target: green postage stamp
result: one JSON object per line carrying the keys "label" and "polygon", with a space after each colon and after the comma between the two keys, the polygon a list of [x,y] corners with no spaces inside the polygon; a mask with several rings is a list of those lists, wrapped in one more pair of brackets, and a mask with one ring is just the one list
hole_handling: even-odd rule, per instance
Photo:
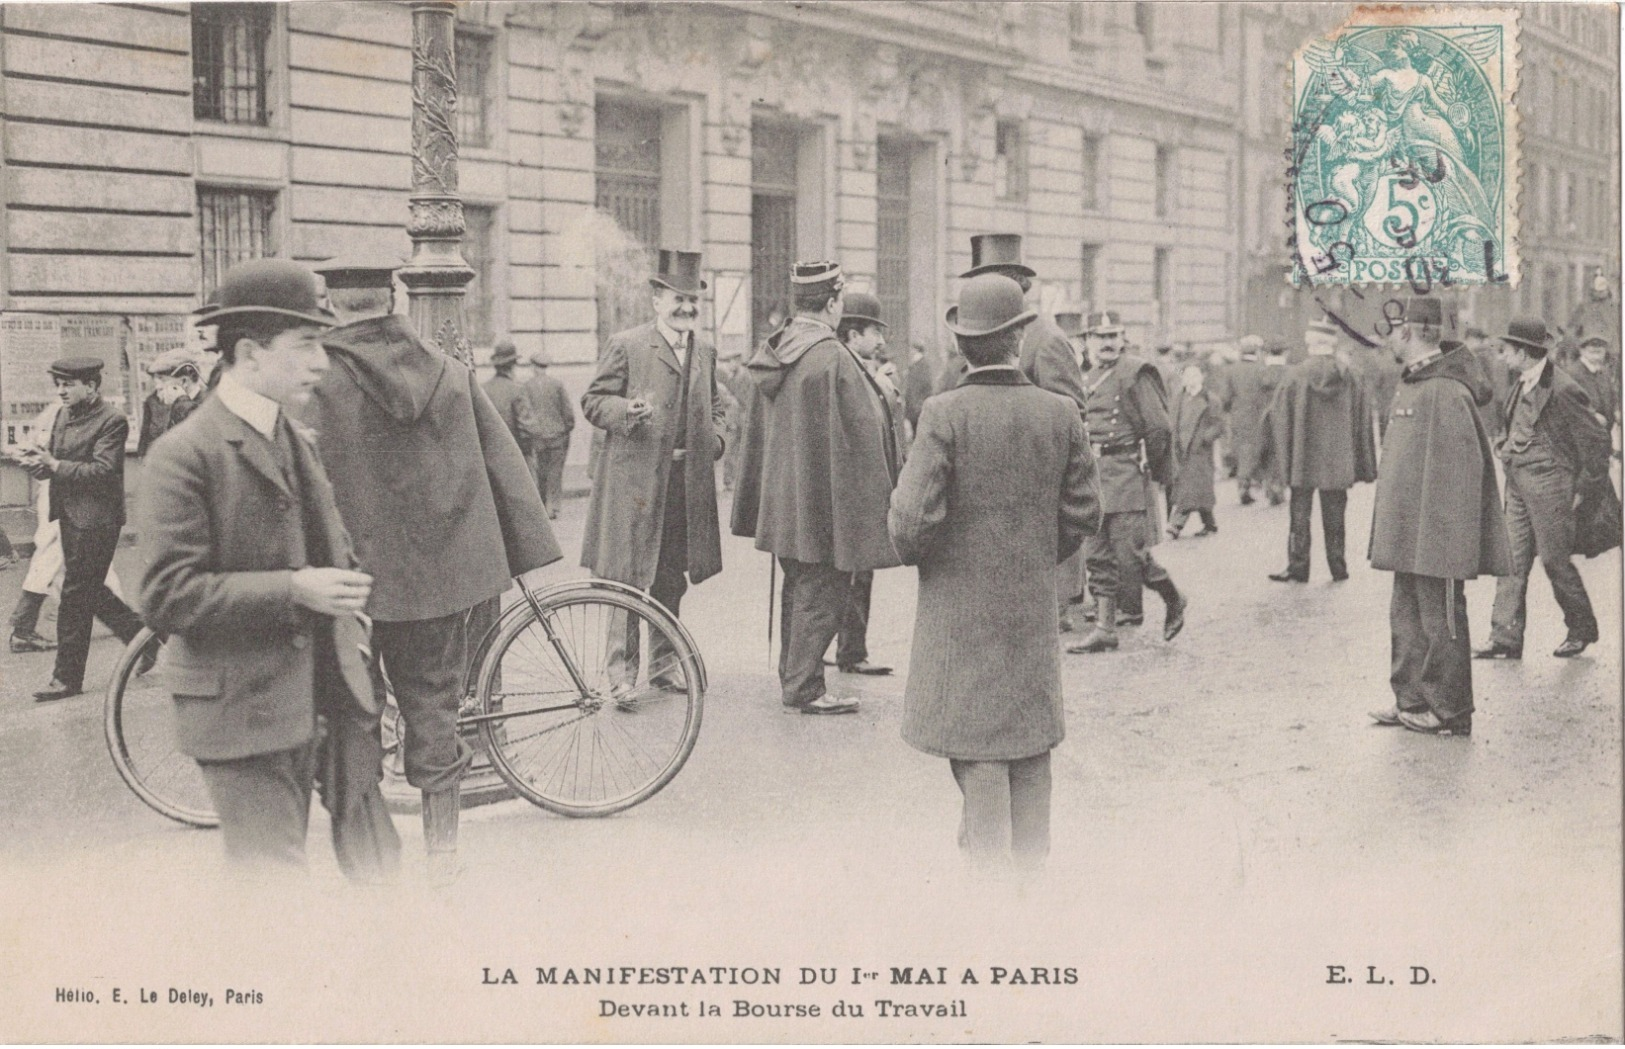
{"label": "green postage stamp", "polygon": [[1331,34],[1310,41],[1295,52],[1291,77],[1294,117],[1288,173],[1291,212],[1292,282],[1299,285],[1412,284],[1419,292],[1437,285],[1480,285],[1517,281],[1518,115],[1514,100],[1518,82],[1517,15],[1513,10],[1465,7],[1361,9]]}

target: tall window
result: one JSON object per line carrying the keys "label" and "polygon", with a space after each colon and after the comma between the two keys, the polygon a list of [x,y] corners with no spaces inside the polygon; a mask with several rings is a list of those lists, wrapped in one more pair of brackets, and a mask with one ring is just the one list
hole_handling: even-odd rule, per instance
{"label": "tall window", "polygon": [[199,186],[198,205],[202,270],[202,293],[205,297],[214,291],[225,271],[241,260],[273,256],[277,249],[274,237],[274,222],[277,192]]}
{"label": "tall window", "polygon": [[790,270],[796,258],[798,160],[800,134],[795,126],[755,120],[752,125],[752,341],[759,342],[771,332],[769,319],[776,311],[783,320],[790,315]]}
{"label": "tall window", "polygon": [[474,148],[488,147],[491,143],[491,95],[490,88],[493,41],[485,34],[459,30],[455,35],[455,61],[457,85],[457,109],[459,128],[459,145]]}
{"label": "tall window", "polygon": [[1027,162],[1025,137],[1021,123],[1015,120],[1000,120],[996,122],[995,165],[995,194],[999,199],[1017,201],[1025,199],[1027,190]]}
{"label": "tall window", "polygon": [[462,244],[462,255],[475,274],[465,291],[465,313],[466,333],[471,345],[488,347],[494,340],[494,298],[493,281],[495,208],[465,204],[465,233]]}
{"label": "tall window", "polygon": [[654,270],[655,253],[661,239],[662,151],[660,108],[609,98],[599,98],[595,110],[596,207],[611,218],[624,236],[616,253],[608,243],[599,243],[598,326],[601,346],[607,346],[608,336],[642,322],[648,310],[648,293],[641,277]]}
{"label": "tall window", "polygon": [[1154,326],[1163,329],[1162,337],[1170,337],[1169,329],[1173,327],[1174,311],[1173,307],[1172,270],[1171,248],[1158,248],[1154,250],[1153,265],[1153,286],[1155,299],[1152,312]]}
{"label": "tall window", "polygon": [[876,169],[877,179],[877,293],[889,331],[889,343],[897,347],[908,347],[910,339],[910,285],[911,281],[910,186],[911,147],[909,142],[882,138],[878,143]]}
{"label": "tall window", "polygon": [[274,8],[270,3],[200,3],[191,5],[194,94],[194,115],[195,119],[266,126],[269,116],[267,59]]}
{"label": "tall window", "polygon": [[1099,309],[1098,274],[1098,266],[1101,248],[1098,244],[1084,243],[1081,248],[1080,257],[1080,285],[1082,302],[1081,307],[1086,314]]}
{"label": "tall window", "polygon": [[1082,181],[1081,190],[1082,207],[1086,210],[1098,210],[1100,206],[1100,176],[1099,163],[1101,143],[1099,136],[1085,135],[1082,141],[1081,170]]}
{"label": "tall window", "polygon": [[1170,216],[1177,206],[1177,173],[1173,148],[1165,146],[1158,146],[1154,157],[1155,198],[1155,215],[1160,218]]}

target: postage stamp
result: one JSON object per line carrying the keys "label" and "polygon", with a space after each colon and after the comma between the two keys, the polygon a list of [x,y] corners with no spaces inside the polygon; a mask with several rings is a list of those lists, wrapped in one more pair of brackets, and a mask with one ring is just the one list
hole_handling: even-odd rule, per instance
{"label": "postage stamp", "polygon": [[1518,113],[1513,100],[1518,86],[1517,13],[1510,9],[1364,7],[1332,33],[1309,41],[1294,53],[1291,80],[1294,115],[1288,172],[1291,215],[1292,283],[1299,285],[1411,284],[1420,291],[1436,284],[1481,285],[1518,281]]}

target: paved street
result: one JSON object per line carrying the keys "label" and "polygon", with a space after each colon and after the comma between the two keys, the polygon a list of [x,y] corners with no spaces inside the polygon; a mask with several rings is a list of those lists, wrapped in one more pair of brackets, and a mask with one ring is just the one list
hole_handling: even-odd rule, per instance
{"label": "paved street", "polygon": [[[410,1011],[415,1038],[525,1037],[767,1039],[815,1036],[795,1026],[593,1026],[598,987],[562,1012],[535,986],[439,1018],[417,997],[448,975],[460,996],[475,994],[481,966],[705,963],[799,966],[1077,966],[1081,984],[1051,1008],[1042,988],[974,999],[971,1025],[915,1024],[905,1037],[1252,1039],[1559,1038],[1619,1033],[1620,711],[1620,552],[1580,565],[1608,639],[1573,662],[1549,658],[1563,628],[1544,576],[1533,579],[1526,661],[1474,666],[1479,707],[1472,739],[1435,739],[1371,725],[1365,711],[1388,705],[1387,576],[1364,567],[1372,487],[1357,487],[1349,503],[1351,581],[1328,583],[1316,525],[1315,579],[1305,587],[1266,580],[1284,562],[1286,508],[1237,507],[1229,484],[1220,487],[1220,535],[1160,545],[1155,553],[1193,600],[1185,633],[1171,645],[1160,642],[1161,603],[1147,594],[1148,620],[1115,655],[1065,657],[1068,737],[1055,754],[1054,856],[1042,882],[1012,889],[967,883],[954,846],[958,796],[944,762],[914,752],[897,735],[913,610],[912,569],[877,576],[870,658],[900,668],[891,679],[831,679],[865,700],[858,716],[816,719],[781,713],[766,640],[768,557],[729,539],[722,576],[690,592],[683,611],[711,670],[703,732],[690,762],[662,795],[618,818],[572,822],[511,801],[466,816],[464,882],[439,923],[408,920],[409,907],[357,898],[348,910],[319,816],[310,848],[320,904],[299,928],[328,950],[311,970],[290,946],[284,984],[324,988],[352,957],[374,965],[383,941],[397,977],[366,981],[367,1003],[279,1031],[327,1039],[390,1037],[376,1017]],[[49,655],[0,655],[0,856],[15,876],[29,980],[57,984],[102,948],[122,958],[130,928],[182,930],[200,920],[233,920],[212,891],[198,892],[219,870],[218,837],[168,824],[124,791],[103,750],[99,693],[40,708],[28,694],[50,676]],[[230,970],[231,952],[182,939],[160,950],[162,979]],[[1341,964],[1363,981],[1371,964],[1401,979],[1425,965],[1435,988],[1328,986],[1326,966]],[[1493,581],[1468,584],[1474,640],[1486,636]],[[411,878],[398,893],[419,900],[416,817],[400,817]],[[586,502],[571,501],[560,526],[573,563]],[[230,1036],[168,1015],[150,1034]],[[107,638],[92,651],[91,680],[101,682],[117,651]],[[0,599],[14,603],[22,572],[0,573]],[[124,548],[118,568],[133,588],[139,548]],[[868,1026],[824,1036],[886,1038],[885,1026]],[[56,915],[77,915],[74,937],[59,939]],[[547,580],[581,572],[555,565]]]}

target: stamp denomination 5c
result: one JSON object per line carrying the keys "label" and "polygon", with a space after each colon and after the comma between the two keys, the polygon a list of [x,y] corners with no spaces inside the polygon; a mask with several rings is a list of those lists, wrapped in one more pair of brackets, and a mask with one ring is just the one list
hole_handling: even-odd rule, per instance
{"label": "stamp denomination 5c", "polygon": [[1518,139],[1514,98],[1518,81],[1517,13],[1505,9],[1364,7],[1333,33],[1310,41],[1295,52],[1292,73],[1294,120],[1288,172],[1292,217],[1292,280],[1296,285],[1410,283],[1420,291],[1436,284],[1479,285],[1517,280]]}

